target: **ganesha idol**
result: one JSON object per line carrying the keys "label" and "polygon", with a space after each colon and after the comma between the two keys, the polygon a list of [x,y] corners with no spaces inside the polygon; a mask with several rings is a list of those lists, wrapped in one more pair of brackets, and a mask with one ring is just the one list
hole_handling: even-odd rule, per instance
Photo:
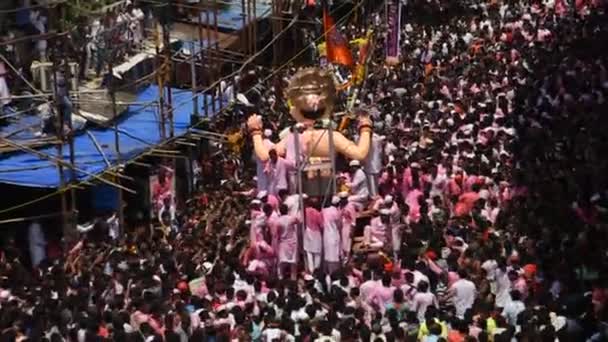
{"label": "ganesha idol", "polygon": [[[333,124],[332,115],[336,98],[336,88],[333,78],[328,72],[314,68],[306,68],[293,75],[286,93],[291,106],[290,113],[296,123],[280,141],[272,147],[278,155],[295,164],[299,152],[299,161],[304,163],[302,183],[304,192],[310,196],[320,196],[327,195],[327,185],[331,184],[332,166],[332,152],[339,153],[349,159],[364,160],[370,149],[372,130],[372,123],[368,116],[359,116],[359,141],[355,142],[349,139],[339,132],[327,128]],[[261,115],[253,115],[248,120],[247,125],[253,140],[255,154],[260,160],[265,161],[269,159],[269,149],[263,141],[262,134],[263,127]],[[294,182],[295,172],[290,175],[290,189],[293,193],[295,189]]]}

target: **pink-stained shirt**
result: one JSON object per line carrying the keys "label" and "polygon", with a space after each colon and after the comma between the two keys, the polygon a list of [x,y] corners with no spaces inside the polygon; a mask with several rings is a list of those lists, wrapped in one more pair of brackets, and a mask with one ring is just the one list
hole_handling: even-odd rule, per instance
{"label": "pink-stained shirt", "polygon": [[267,203],[272,207],[274,211],[278,211],[278,209],[280,202],[276,195],[270,194],[269,194],[267,198]]}
{"label": "pink-stained shirt", "polygon": [[392,286],[385,287],[379,282],[374,288],[369,301],[370,305],[373,305],[383,310],[387,304],[391,303],[393,299],[393,295],[396,288]]}
{"label": "pink-stained shirt", "polygon": [[256,243],[261,239],[263,239],[262,230],[265,223],[264,213],[258,210],[252,210],[250,214],[250,221],[251,219],[250,227],[250,231],[249,238],[252,245]]}
{"label": "pink-stained shirt", "polygon": [[150,316],[138,310],[137,309],[130,317],[130,324],[133,329],[138,330],[139,330],[140,325],[144,323],[149,323],[150,319]]}
{"label": "pink-stained shirt", "polygon": [[526,299],[528,295],[528,286],[526,281],[524,277],[520,277],[513,282],[512,283],[512,288],[515,290],[519,291],[522,297],[522,301]]}
{"label": "pink-stained shirt", "polygon": [[402,194],[405,199],[412,188],[413,186],[413,180],[411,170],[408,166],[404,171],[402,176],[401,189]]}
{"label": "pink-stained shirt", "polygon": [[454,195],[459,196],[463,191],[463,187],[461,182],[457,182],[453,177],[448,183],[448,194],[453,196]]}
{"label": "pink-stained shirt", "polygon": [[478,178],[477,176],[473,175],[468,175],[465,180],[464,185],[464,190],[468,192],[468,191],[472,191],[472,186],[477,182]]}
{"label": "pink-stained shirt", "polygon": [[555,2],[555,6],[554,10],[555,12],[558,16],[562,16],[567,13],[567,8],[565,4],[564,0],[556,0]]}
{"label": "pink-stained shirt", "polygon": [[359,288],[360,290],[360,296],[362,300],[367,302],[367,301],[371,299],[374,292],[377,286],[382,286],[380,282],[375,280],[369,280],[362,283]]}
{"label": "pink-stained shirt", "polygon": [[419,197],[423,195],[422,191],[418,189],[414,189],[409,192],[404,202],[409,206],[409,218],[411,222],[418,222],[421,216],[420,211],[420,205],[418,201]]}
{"label": "pink-stained shirt", "polygon": [[278,218],[275,221],[278,233],[278,252],[279,262],[286,262],[293,263],[297,261],[296,255],[297,253],[297,226],[298,218],[295,216],[287,215],[283,215]]}
{"label": "pink-stained shirt", "polygon": [[322,236],[321,232],[323,225],[323,218],[320,212],[314,208],[310,207],[306,207],[305,211],[306,221],[306,227],[304,232],[303,243],[304,250],[308,252],[315,253],[322,253]]}
{"label": "pink-stained shirt", "polygon": [[479,198],[479,194],[475,192],[466,192],[459,197],[459,200],[455,207],[454,212],[456,216],[461,216],[469,214],[472,210],[476,202]]}
{"label": "pink-stained shirt", "polygon": [[347,203],[344,207],[340,209],[341,213],[341,232],[342,250],[345,252],[350,252],[352,246],[351,245],[352,241],[351,236],[352,227],[356,224],[357,211],[355,207],[352,203]]}

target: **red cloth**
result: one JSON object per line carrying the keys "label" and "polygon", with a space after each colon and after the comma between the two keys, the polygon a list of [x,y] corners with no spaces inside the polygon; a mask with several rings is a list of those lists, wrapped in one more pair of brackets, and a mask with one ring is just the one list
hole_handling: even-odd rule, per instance
{"label": "red cloth", "polygon": [[479,194],[475,192],[468,192],[461,195],[458,202],[455,207],[454,211],[456,216],[463,216],[469,214],[473,208],[475,203],[479,198]]}

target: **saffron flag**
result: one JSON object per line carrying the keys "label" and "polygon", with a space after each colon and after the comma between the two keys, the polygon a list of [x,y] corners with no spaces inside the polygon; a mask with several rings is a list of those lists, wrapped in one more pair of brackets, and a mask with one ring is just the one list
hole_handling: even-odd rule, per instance
{"label": "saffron flag", "polygon": [[367,60],[368,58],[369,52],[371,48],[371,39],[372,31],[369,31],[365,38],[361,39],[361,41],[359,53],[358,60],[354,75],[354,85],[360,85],[363,81],[365,77]]}
{"label": "saffron flag", "polygon": [[338,32],[333,19],[328,12],[327,7],[324,7],[323,12],[323,17],[324,31],[326,43],[326,54],[328,62],[348,66],[353,66],[353,58],[347,40]]}

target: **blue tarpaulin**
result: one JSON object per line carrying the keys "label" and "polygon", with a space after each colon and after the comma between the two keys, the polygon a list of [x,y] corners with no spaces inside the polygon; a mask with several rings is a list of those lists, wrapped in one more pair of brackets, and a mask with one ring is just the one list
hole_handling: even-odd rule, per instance
{"label": "blue tarpaulin", "polygon": [[[0,137],[5,137],[16,141],[25,140],[35,139],[36,137],[35,132],[40,132],[42,128],[42,119],[38,116],[32,113],[22,113],[17,116],[17,120],[13,121],[8,124],[0,126]],[[9,115],[10,113],[4,113]]]}
{"label": "blue tarpaulin", "polygon": [[[161,142],[159,110],[157,105],[149,104],[130,105],[128,110],[122,115],[118,125],[120,154],[122,162],[128,160]],[[52,188],[60,186],[60,177],[55,163],[41,158],[31,153],[23,152],[17,152],[0,159],[0,182],[23,186]],[[104,158],[89,135],[84,132],[74,138],[75,167],[91,174],[98,174],[108,168]],[[190,124],[190,116],[193,111],[192,92],[187,90],[173,89],[172,94],[174,109],[174,136],[185,134]],[[88,129],[102,148],[103,152],[112,165],[117,165],[117,155],[115,147],[115,133],[113,128]],[[150,103],[157,100],[159,92],[157,86],[149,86],[138,93],[137,103]],[[50,146],[38,150],[43,153],[54,157],[58,156],[57,146]],[[211,106],[212,100],[211,95],[197,95],[199,106],[204,105],[206,96],[207,105]],[[76,171],[74,176],[78,180],[89,180],[92,176]],[[66,143],[63,147],[63,160],[69,164],[69,147]],[[64,174],[67,182],[73,178],[70,169],[65,169]],[[167,135],[170,130],[167,123]],[[220,108],[218,101],[216,108]]]}

